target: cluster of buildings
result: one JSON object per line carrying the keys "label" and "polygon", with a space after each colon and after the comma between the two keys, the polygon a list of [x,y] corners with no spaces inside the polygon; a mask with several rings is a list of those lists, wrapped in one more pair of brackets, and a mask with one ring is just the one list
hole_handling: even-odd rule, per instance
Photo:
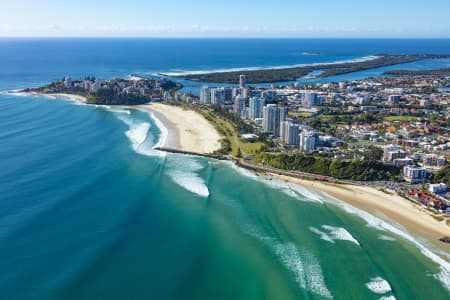
{"label": "cluster of buildings", "polygon": [[314,111],[313,108],[324,103],[324,97],[318,93],[308,90],[301,90],[289,91],[283,88],[278,88],[274,85],[268,88],[251,89],[247,86],[245,75],[240,75],[240,86],[232,87],[209,87],[205,86],[201,88],[200,93],[199,102],[201,105],[220,106],[228,109],[241,118],[254,126],[254,133],[260,134],[264,134],[272,139],[280,145],[297,148],[310,153],[314,151],[317,144],[316,143],[318,136],[326,136],[326,133],[317,133],[307,126],[302,124],[288,116],[288,110],[292,109],[296,111]]}
{"label": "cluster of buildings", "polygon": [[[383,162],[398,167],[406,183],[396,184],[402,192],[418,189],[431,179],[434,172],[445,166],[450,155],[450,134],[448,127],[450,112],[450,78],[429,76],[419,77],[393,77],[373,78],[348,82],[309,84],[302,86],[298,84],[257,88],[247,86],[245,76],[241,74],[239,86],[229,87],[202,87],[198,102],[202,105],[222,107],[238,116],[253,128],[253,132],[241,135],[247,141],[256,141],[259,135],[264,134],[280,152],[293,152],[318,153],[327,158],[343,158],[364,159],[370,146],[381,148]],[[448,193],[447,186],[442,184],[428,184],[428,193],[436,196],[416,193],[408,196],[419,198],[426,205],[439,209],[446,207]],[[274,148],[270,151],[278,151]]]}
{"label": "cluster of buildings", "polygon": [[[443,77],[386,77],[346,82],[312,84],[301,86],[297,83],[289,86],[273,86],[262,88],[248,88],[245,75],[241,75],[239,86],[231,87],[201,88],[200,103],[204,105],[218,105],[228,109],[255,126],[255,133],[264,133],[281,145],[296,146],[305,151],[324,150],[338,157],[359,157],[350,150],[335,148],[344,141],[354,148],[365,149],[369,143],[382,148],[387,144],[395,144],[403,148],[386,152],[384,160],[392,163],[401,168],[411,164],[411,159],[416,162],[420,153],[425,157],[424,166],[427,170],[444,166],[446,158],[441,156],[450,153],[450,140],[447,126],[440,121],[446,122],[450,115],[450,79]],[[335,115],[337,122],[331,121],[326,127],[334,128],[332,132],[328,132],[326,128],[308,127],[304,119],[299,119],[295,115],[306,115],[310,119],[320,119],[321,114],[330,116],[332,120]],[[428,154],[440,154],[440,158],[430,161]],[[437,121],[422,120],[419,118],[432,118]],[[404,119],[395,120],[396,115]],[[365,116],[371,117],[365,121]]]}
{"label": "cluster of buildings", "polygon": [[144,96],[148,96],[151,101],[155,101],[162,100],[164,93],[164,88],[168,81],[167,79],[155,80],[133,76],[130,80],[120,79],[101,80],[93,77],[88,77],[82,80],[73,80],[69,77],[64,77],[61,82],[57,82],[52,85],[53,90],[49,92],[79,91],[89,94],[95,94],[102,90],[111,90],[116,94],[134,94]]}
{"label": "cluster of buildings", "polygon": [[383,161],[394,165],[402,169],[404,178],[406,181],[413,184],[422,183],[431,175],[434,170],[438,170],[446,165],[447,161],[445,156],[440,154],[430,153],[425,154],[421,152],[416,152],[412,153],[397,145],[392,144],[384,146],[383,155]]}
{"label": "cluster of buildings", "polygon": [[[434,208],[434,209],[443,211],[448,210],[449,207],[444,199],[439,199],[442,197],[432,196],[420,190],[416,189],[410,189],[412,190],[408,191],[407,196],[408,196],[417,200],[423,205],[429,207]],[[447,191],[447,187],[445,185],[445,191]],[[430,184],[430,186],[430,191],[432,188]]]}

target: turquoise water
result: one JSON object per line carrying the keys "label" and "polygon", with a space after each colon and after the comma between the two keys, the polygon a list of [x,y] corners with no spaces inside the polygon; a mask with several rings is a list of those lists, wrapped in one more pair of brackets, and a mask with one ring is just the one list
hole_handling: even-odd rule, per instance
{"label": "turquoise water", "polygon": [[[449,299],[449,253],[434,255],[413,238],[396,227],[326,196],[291,185],[261,178],[224,162],[156,152],[151,149],[161,137],[161,131],[150,116],[137,110],[81,105],[65,100],[24,96],[0,93],[0,299],[332,299]],[[0,50],[0,89],[5,90],[37,85],[65,75],[88,74],[104,78],[163,69],[162,64],[168,62],[170,68],[198,69],[202,61],[182,55],[172,63],[161,54],[171,43],[189,45],[192,41],[162,41],[162,46],[155,41],[123,40],[42,41],[2,40]],[[270,63],[288,64],[300,56],[288,56],[292,48],[311,51],[334,44],[329,41],[285,41],[285,53],[276,55],[268,50],[279,47],[280,40],[256,41],[243,43],[244,54],[259,49],[250,65],[274,56]],[[359,50],[345,54],[345,40],[342,47],[328,48],[328,59],[370,54],[369,48],[377,43],[376,52],[395,46],[393,51],[401,51],[400,41],[361,41]],[[239,62],[231,63],[226,50],[217,52],[216,41],[202,41],[201,48],[212,68],[232,67]],[[449,43],[408,41],[402,46],[414,52],[429,47],[445,52]],[[220,41],[219,45],[230,47],[237,41]],[[192,44],[187,53],[195,52]]]}
{"label": "turquoise water", "polygon": [[[68,101],[24,96],[2,95],[0,103],[1,148],[0,189],[0,255],[2,259],[0,277],[0,293],[3,299],[306,299],[379,299],[383,296],[393,296],[397,299],[448,299],[449,293],[437,276],[446,276],[439,265],[421,253],[419,247],[386,229],[374,219],[322,195],[276,181],[267,181],[223,162],[154,152],[151,147],[158,141],[159,129],[147,114],[135,110],[77,105]],[[367,286],[375,277],[391,286],[383,290],[383,284],[370,290]]]}

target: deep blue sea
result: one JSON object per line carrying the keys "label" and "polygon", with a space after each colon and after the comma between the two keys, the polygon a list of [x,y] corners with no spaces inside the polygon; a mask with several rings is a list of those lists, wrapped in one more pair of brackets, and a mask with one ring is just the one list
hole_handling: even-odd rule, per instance
{"label": "deep blue sea", "polygon": [[[147,113],[127,108],[80,105],[68,100],[0,93],[0,299],[303,299],[449,299],[450,273],[449,253],[439,252],[420,237],[413,236],[397,225],[351,207],[324,194],[289,184],[261,178],[225,163],[199,158],[160,153],[152,150],[162,133]],[[125,77],[132,74],[272,66],[354,59],[380,53],[450,53],[450,40],[348,40],[138,39],[0,39],[0,90],[12,90],[41,85],[64,76],[79,77],[90,75],[100,78]],[[410,68],[448,67],[449,60],[411,63]],[[377,70],[362,74],[347,74],[346,79],[376,75]],[[320,51],[322,56],[304,56],[306,51]]]}

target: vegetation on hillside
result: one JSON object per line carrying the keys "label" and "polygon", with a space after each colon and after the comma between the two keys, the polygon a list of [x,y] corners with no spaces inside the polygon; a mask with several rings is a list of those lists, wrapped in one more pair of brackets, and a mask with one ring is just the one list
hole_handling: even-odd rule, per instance
{"label": "vegetation on hillside", "polygon": [[137,105],[146,103],[150,101],[149,97],[134,93],[132,94],[122,93],[118,93],[113,89],[100,89],[99,91],[88,96],[87,101],[89,104],[108,105]]}
{"label": "vegetation on hillside", "polygon": [[261,152],[254,156],[253,162],[280,169],[287,170],[291,170],[327,176],[331,176],[335,178],[340,179],[363,181],[369,181],[388,180],[393,179],[400,174],[400,170],[396,167],[391,165],[387,165],[375,160],[348,160],[338,159],[330,160],[325,158],[307,155],[299,154],[292,155],[263,153]]}

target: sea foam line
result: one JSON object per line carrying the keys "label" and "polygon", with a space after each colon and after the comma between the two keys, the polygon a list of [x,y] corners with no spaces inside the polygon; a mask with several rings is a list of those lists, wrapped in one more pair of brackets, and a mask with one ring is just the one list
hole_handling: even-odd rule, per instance
{"label": "sea foam line", "polygon": [[[197,75],[202,75],[216,73],[236,72],[243,71],[273,70],[292,68],[303,67],[328,65],[332,65],[346,63],[355,63],[373,60],[379,58],[379,56],[372,55],[366,56],[358,58],[353,59],[328,62],[305,64],[283,65],[263,67],[250,67],[234,68],[222,69],[204,70],[176,72],[172,72],[158,73],[163,74],[167,76],[174,76]],[[159,74],[152,74],[156,76]]]}
{"label": "sea foam line", "polygon": [[167,128],[164,125],[162,121],[158,118],[157,118],[153,112],[149,112],[150,117],[152,118],[155,124],[159,130],[160,132],[160,136],[158,141],[153,147],[153,149],[160,147],[162,147],[166,144],[168,136],[169,133]]}

